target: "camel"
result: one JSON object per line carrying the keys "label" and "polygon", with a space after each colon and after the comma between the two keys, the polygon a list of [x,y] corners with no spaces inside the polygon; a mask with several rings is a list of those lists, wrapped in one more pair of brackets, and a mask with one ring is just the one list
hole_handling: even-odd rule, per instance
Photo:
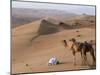
{"label": "camel", "polygon": [[76,64],[76,56],[75,56],[77,52],[80,52],[82,61],[82,65],[88,65],[86,53],[89,52],[90,52],[90,56],[91,55],[93,60],[92,64],[95,65],[95,63],[96,59],[94,54],[94,50],[91,44],[86,41],[84,42],[77,42],[75,38],[73,38],[69,40],[69,44],[68,42],[65,41],[67,40],[63,40],[64,44],[65,47],[69,47],[72,51],[73,56],[74,58],[74,62],[73,60],[75,66]]}

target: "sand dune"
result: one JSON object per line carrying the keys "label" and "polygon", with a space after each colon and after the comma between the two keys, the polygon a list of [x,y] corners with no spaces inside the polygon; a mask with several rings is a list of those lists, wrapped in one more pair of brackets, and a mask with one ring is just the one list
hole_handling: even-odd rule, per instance
{"label": "sand dune", "polygon": [[[79,53],[77,53],[77,64],[75,67],[73,64],[73,57],[71,52],[72,51],[67,48],[65,48],[63,42],[61,41],[65,39],[68,40],[73,37],[75,38],[79,41],[82,41],[87,40],[87,41],[91,40],[95,40],[95,28],[90,28],[68,29],[64,29],[60,31],[59,24],[58,26],[52,23],[42,19],[43,20],[37,20],[39,21],[32,22],[28,24],[22,25],[12,29],[12,45],[12,72],[13,74],[17,73],[21,73],[38,72],[55,71],[72,70],[89,69],[91,69],[91,66],[81,66],[81,58]],[[61,64],[53,66],[48,66],[47,64],[48,60],[53,56],[56,56],[61,63]],[[90,55],[88,54],[87,53],[88,59],[88,61],[91,65],[92,60]],[[31,42],[32,38],[33,38],[38,35],[40,35],[36,38]],[[80,37],[76,36],[79,35],[80,35]],[[75,32],[78,31],[80,32]]]}
{"label": "sand dune", "polygon": [[96,24],[95,17],[96,16],[84,15],[80,15],[82,16],[75,17],[67,20],[65,23],[70,25],[74,27],[75,28],[81,28],[86,27],[91,28],[95,28],[95,22]]}

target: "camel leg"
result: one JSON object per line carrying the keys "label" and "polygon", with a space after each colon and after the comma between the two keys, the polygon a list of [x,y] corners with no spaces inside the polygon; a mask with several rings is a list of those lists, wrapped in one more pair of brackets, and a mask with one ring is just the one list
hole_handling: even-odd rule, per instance
{"label": "camel leg", "polygon": [[82,61],[81,65],[85,64],[84,63],[83,59],[84,61],[83,56],[82,52],[81,51],[81,57]]}
{"label": "camel leg", "polygon": [[87,60],[87,55],[85,53],[85,65],[89,65],[88,61]]}
{"label": "camel leg", "polygon": [[76,64],[76,57],[74,49],[72,52],[73,54],[73,60],[75,66]]}
{"label": "camel leg", "polygon": [[73,60],[75,66],[76,64],[76,56],[74,54]]}
{"label": "camel leg", "polygon": [[92,57],[93,61],[93,63],[91,64],[95,65],[96,63],[96,59],[94,53],[94,49],[91,49],[90,53]]}
{"label": "camel leg", "polygon": [[85,56],[82,52],[81,54],[82,64],[80,65],[85,65]]}
{"label": "camel leg", "polygon": [[86,58],[84,54],[83,55],[83,65],[86,65],[86,60],[85,62]]}
{"label": "camel leg", "polygon": [[83,65],[89,65],[88,60],[87,62],[87,57],[85,49],[84,52],[84,60],[85,64]]}
{"label": "camel leg", "polygon": [[83,49],[81,53],[82,63],[82,65],[84,65],[88,64],[87,59],[86,53],[84,49]]}

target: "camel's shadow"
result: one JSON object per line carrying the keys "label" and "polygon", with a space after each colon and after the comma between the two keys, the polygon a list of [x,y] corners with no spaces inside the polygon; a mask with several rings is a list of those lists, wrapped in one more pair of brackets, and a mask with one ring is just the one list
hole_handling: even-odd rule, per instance
{"label": "camel's shadow", "polygon": [[87,64],[87,65],[78,64],[74,65],[73,62],[59,62],[59,64],[57,65],[68,64],[66,65],[70,64],[68,65],[80,66],[88,66],[90,70],[91,69],[96,69],[96,65]]}
{"label": "camel's shadow", "polygon": [[88,65],[90,69],[96,69],[96,65]]}
{"label": "camel's shadow", "polygon": [[66,64],[73,64],[73,62],[59,62],[59,65]]}

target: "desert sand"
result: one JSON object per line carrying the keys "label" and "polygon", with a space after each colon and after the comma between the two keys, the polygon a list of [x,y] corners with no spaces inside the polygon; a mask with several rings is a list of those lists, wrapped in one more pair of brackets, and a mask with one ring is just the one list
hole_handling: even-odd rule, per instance
{"label": "desert sand", "polygon": [[[54,31],[56,32],[55,33],[49,34],[45,33],[47,34],[40,33],[39,30],[41,25],[41,21],[44,21],[42,20],[38,20],[24,25],[19,26],[15,28],[12,28],[12,72],[13,74],[20,73],[28,73],[32,72],[33,73],[40,72],[44,72],[61,71],[75,70],[86,69],[92,69],[92,67],[87,65],[86,66],[82,66],[81,63],[81,58],[80,53],[77,53],[76,56],[76,60],[77,64],[75,66],[73,63],[73,56],[71,50],[69,48],[65,48],[64,45],[62,41],[63,40],[65,39],[67,41],[71,38],[75,38],[79,41],[86,41],[95,40],[95,28],[84,27],[72,29],[65,29],[61,28],[59,32]],[[54,56],[58,57],[56,58],[62,63],[57,65],[52,66],[48,66],[48,64],[47,64],[50,58]],[[92,59],[89,53],[87,53],[88,61],[91,66],[92,63]],[[94,46],[94,51],[95,49],[95,44]],[[45,32],[45,29],[41,29],[44,30]],[[37,37],[34,39],[32,38]],[[53,25],[51,26],[52,28],[53,26]],[[38,37],[35,36],[39,35],[38,36]],[[78,31],[80,32],[75,32]],[[77,36],[80,35],[79,37]],[[46,28],[49,28],[50,26],[49,27]]]}

